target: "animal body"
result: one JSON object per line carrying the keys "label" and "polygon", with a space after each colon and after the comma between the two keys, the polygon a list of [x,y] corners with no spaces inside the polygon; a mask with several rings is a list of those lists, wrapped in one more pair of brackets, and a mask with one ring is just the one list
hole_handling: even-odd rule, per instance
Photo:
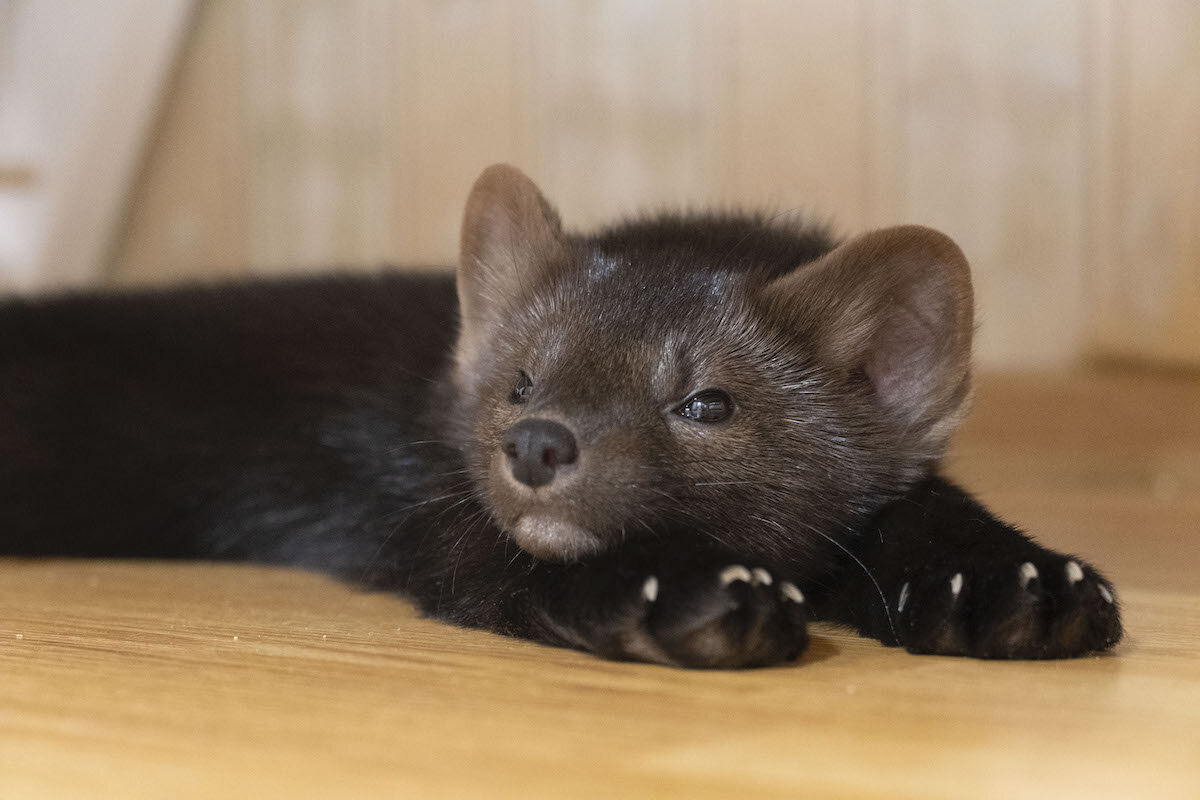
{"label": "animal body", "polygon": [[392,273],[8,301],[0,305],[0,552],[19,555],[238,559],[311,567],[411,597],[423,612],[446,621],[623,659],[696,667],[762,666],[792,660],[805,648],[809,618],[834,620],[908,651],[999,658],[1067,657],[1110,648],[1122,635],[1114,588],[1086,561],[1043,548],[937,474],[939,460],[968,405],[973,311],[968,266],[959,248],[943,234],[914,225],[875,231],[838,243],[820,228],[753,215],[668,215],[634,220],[589,234],[568,233],[535,185],[512,166],[485,170],[467,201],[457,277]]}

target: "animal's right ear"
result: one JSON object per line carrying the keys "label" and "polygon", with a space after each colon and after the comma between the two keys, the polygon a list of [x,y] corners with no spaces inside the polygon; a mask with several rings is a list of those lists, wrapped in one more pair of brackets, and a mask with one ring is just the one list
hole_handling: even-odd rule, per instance
{"label": "animal's right ear", "polygon": [[492,316],[519,299],[524,289],[537,283],[560,265],[565,257],[566,245],[558,215],[529,177],[508,164],[497,164],[487,168],[475,182],[467,201],[462,228],[460,259],[457,276],[457,287],[462,318],[462,336],[460,342],[460,358],[474,351]]}
{"label": "animal's right ear", "polygon": [[950,238],[936,230],[908,225],[869,232],[847,241],[817,261],[801,267],[767,285],[764,293],[778,317],[812,344],[819,362],[840,373],[866,376],[882,414],[913,450],[934,457],[941,455],[949,436],[965,413],[970,393],[970,360],[973,329],[973,299],[968,265],[964,254]]}

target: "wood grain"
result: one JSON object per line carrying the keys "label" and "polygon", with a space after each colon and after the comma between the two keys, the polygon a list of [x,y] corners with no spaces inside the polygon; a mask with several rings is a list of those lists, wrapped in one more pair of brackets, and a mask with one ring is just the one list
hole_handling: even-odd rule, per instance
{"label": "wood grain", "polygon": [[1200,37],[1200,6],[1180,0],[1162,0],[1133,4],[1110,1],[1096,4],[1089,34],[1094,63],[1089,155],[1090,159],[1088,200],[1091,205],[1094,322],[1090,329],[1092,350],[1111,355],[1193,368],[1200,367],[1200,233],[1194,221],[1200,216],[1200,140],[1194,120],[1200,118],[1200,55],[1194,44]]}
{"label": "wood grain", "polygon": [[246,116],[250,113],[240,95],[229,88],[245,80],[245,57],[237,45],[243,34],[244,18],[212,3],[199,3],[186,45],[171,86],[149,156],[140,177],[123,232],[115,246],[123,280],[144,285],[188,279],[203,275],[210,279],[241,274],[255,266],[250,257],[250,238],[253,225],[250,213],[249,140]]}
{"label": "wood grain", "polygon": [[727,80],[732,84],[728,123],[735,132],[727,156],[733,161],[734,181],[729,198],[748,205],[783,211],[795,211],[833,221],[840,230],[857,230],[866,226],[864,188],[869,127],[864,119],[863,72],[867,62],[863,32],[863,2],[776,1],[732,4],[726,7],[727,25],[733,26],[735,57]]}
{"label": "wood grain", "polygon": [[156,112],[190,18],[192,0],[120,0],[100,6],[66,6],[5,0],[0,3],[0,164],[27,174],[28,180],[18,184],[0,179],[0,290],[40,291],[92,284],[103,280],[112,245],[120,230],[122,213],[140,168]]}
{"label": "wood grain", "polygon": [[905,152],[900,153],[907,177],[903,207],[906,219],[944,230],[958,241],[972,262],[980,326],[976,352],[984,362],[1003,362],[1005,354],[1018,354],[1023,366],[1068,362],[1080,349],[1079,337],[1084,325],[1084,265],[1081,255],[1082,214],[1080,133],[1082,129],[1080,32],[1084,4],[1079,0],[1051,3],[1023,0],[1003,6],[980,3],[927,2],[914,4],[908,15],[907,56],[897,73],[903,76]]}
{"label": "wood grain", "polygon": [[0,797],[258,797],[764,797],[1195,798],[1200,779],[1200,457],[1200,381],[1150,375],[1093,374],[1072,377],[994,376],[982,380],[977,407],[951,458],[951,471],[1048,543],[1094,556],[1116,578],[1130,633],[1113,655],[1062,662],[1005,663],[911,656],[821,625],[811,652],[796,666],[744,673],[700,673],[610,662],[418,619],[404,600],[363,593],[316,575],[257,566],[0,561]]}
{"label": "wood grain", "polygon": [[1196,47],[1200,10],[1187,0],[1118,3],[1113,0],[1018,0],[1014,2],[718,0],[572,2],[311,0],[206,0],[112,264],[114,280],[146,283],[229,274],[454,262],[463,199],[475,175],[492,161],[512,160],[542,184],[572,226],[587,227],[648,208],[717,205],[803,211],[834,222],[841,232],[911,221],[943,228],[959,241],[974,265],[980,309],[979,357],[988,365],[1048,366],[1075,363],[1092,352],[1200,365],[1200,241],[1193,222],[1200,206],[1200,67]]}

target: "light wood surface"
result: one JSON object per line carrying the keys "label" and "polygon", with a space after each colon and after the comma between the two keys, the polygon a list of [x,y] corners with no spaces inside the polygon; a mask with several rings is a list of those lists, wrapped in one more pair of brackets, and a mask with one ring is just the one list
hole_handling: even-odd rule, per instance
{"label": "light wood surface", "polygon": [[909,221],[941,228],[960,242],[973,264],[982,321],[977,354],[987,364],[1069,364],[1087,350],[1200,365],[1200,136],[1200,4],[1186,0],[1016,0],[958,4],[939,0],[625,0],[515,3],[504,0],[374,2],[370,1],[206,0],[201,10],[111,265],[117,281],[146,283],[227,274],[350,265],[452,263],[464,197],[476,174],[494,160],[513,161],[541,183],[572,226],[591,226],[647,207],[718,204],[801,211],[833,220],[842,232]]}
{"label": "light wood surface", "polygon": [[1140,374],[1067,377],[993,377],[983,380],[973,417],[955,449],[950,468],[1004,513],[1054,544],[1092,556],[1117,581],[1129,636],[1113,655],[1061,662],[1009,663],[911,656],[821,625],[808,655],[796,666],[743,673],[700,673],[618,663],[423,621],[399,598],[356,591],[320,576],[279,569],[225,565],[0,561],[0,797],[579,797],[1196,798],[1200,791],[1200,380]]}

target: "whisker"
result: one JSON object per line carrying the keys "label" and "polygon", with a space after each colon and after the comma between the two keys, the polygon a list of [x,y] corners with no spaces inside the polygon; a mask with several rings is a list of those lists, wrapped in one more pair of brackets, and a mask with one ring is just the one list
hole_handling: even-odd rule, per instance
{"label": "whisker", "polygon": [[899,643],[900,639],[896,631],[891,611],[886,597],[880,585],[871,571],[855,554],[834,538],[814,527],[805,526],[811,531],[821,536],[836,546],[849,556],[863,571],[872,582],[882,602],[886,617],[893,639]]}
{"label": "whisker", "polygon": [[[378,563],[380,557],[386,548],[400,531],[411,516],[418,508],[440,501],[460,496],[464,494],[469,495],[473,494],[473,490],[462,490],[421,501],[389,513],[375,520],[376,523],[382,522],[386,519],[392,518],[401,513],[409,512],[404,518],[395,523],[381,541],[374,553],[366,563],[358,580],[359,585],[365,583],[368,576]],[[433,526],[427,526],[427,530]]]}

